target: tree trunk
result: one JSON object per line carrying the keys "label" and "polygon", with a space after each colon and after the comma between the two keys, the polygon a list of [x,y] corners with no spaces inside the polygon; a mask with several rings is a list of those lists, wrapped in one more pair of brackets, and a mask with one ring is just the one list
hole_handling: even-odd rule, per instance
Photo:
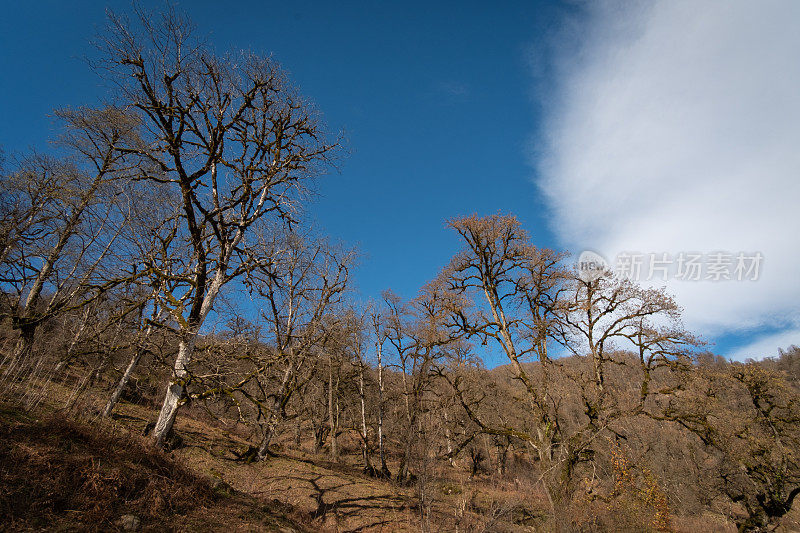
{"label": "tree trunk", "polygon": [[[139,361],[145,352],[144,344],[142,341],[138,346],[120,380],[115,388],[104,409],[102,417],[110,417],[112,412],[120,397],[124,389],[127,385]],[[149,337],[152,330],[152,326],[148,326],[146,333],[145,331],[144,342]]]}
{"label": "tree trunk", "polygon": [[448,457],[448,461],[451,466],[454,467],[456,466],[455,460],[452,455],[453,451],[451,433],[449,427],[449,422],[447,410],[443,408],[444,431],[446,443],[446,448]]}
{"label": "tree trunk", "polygon": [[414,425],[411,424],[405,439],[403,456],[401,460],[396,478],[399,483],[405,482],[409,477],[409,464],[411,459],[412,445],[413,439]]}
{"label": "tree trunk", "polygon": [[190,332],[184,334],[180,341],[178,352],[174,365],[172,378],[168,386],[163,404],[153,432],[153,437],[158,445],[163,445],[169,433],[172,429],[180,404],[185,389],[184,380],[188,374],[188,366],[191,361],[196,343],[197,333]]}
{"label": "tree trunk", "polygon": [[4,363],[3,378],[9,382],[9,386],[12,387],[29,360],[32,356],[36,325],[33,324],[20,327],[20,335],[15,345],[11,355]]}
{"label": "tree trunk", "polygon": [[412,411],[409,403],[408,422],[408,428],[404,441],[404,453],[398,471],[396,478],[398,482],[403,483],[409,478],[409,467],[411,459],[413,445],[415,438],[415,434],[418,430],[417,425],[417,415],[418,411],[416,402],[414,405],[415,409]]}
{"label": "tree trunk", "polygon": [[[113,410],[130,379],[134,371],[145,351],[145,345],[151,334],[153,329],[152,322],[148,324],[142,335],[144,305],[139,307],[138,320],[139,339],[136,344],[136,349],[129,362],[120,380],[114,390],[102,413],[102,417],[110,417]],[[151,318],[152,321],[157,320],[159,316],[158,306],[154,303]],[[152,298],[155,299],[156,295],[154,291]]]}
{"label": "tree trunk", "polygon": [[368,442],[368,436],[366,418],[364,371],[364,366],[363,361],[359,360],[359,391],[361,411],[362,451],[365,471],[372,472],[372,467],[369,455]]}
{"label": "tree trunk", "polygon": [[278,415],[274,410],[268,415],[267,422],[264,427],[262,441],[258,450],[258,460],[264,460],[269,454],[269,448],[272,439],[275,435],[278,423]]}
{"label": "tree trunk", "polygon": [[496,468],[497,472],[501,477],[505,476],[508,456],[508,451],[511,443],[507,440],[504,444],[500,444],[497,446],[498,454],[497,464]]}
{"label": "tree trunk", "polygon": [[87,305],[84,311],[81,322],[69,346],[63,361],[57,364],[56,370],[59,370],[63,365],[67,365],[70,363],[76,347],[86,328],[91,310],[91,306]]}
{"label": "tree trunk", "polygon": [[263,460],[269,453],[269,448],[271,441],[275,434],[279,420],[279,415],[282,404],[286,399],[289,389],[289,383],[293,370],[293,366],[289,365],[285,370],[278,393],[272,397],[273,401],[264,427],[262,441],[259,447],[258,454],[258,459]]}
{"label": "tree trunk", "polygon": [[[163,404],[154,428],[153,434],[156,444],[160,446],[164,444],[172,428],[185,391],[185,380],[188,375],[188,367],[192,359],[199,330],[212,308],[216,298],[225,281],[226,264],[218,264],[215,277],[204,297],[197,295],[198,298],[202,298],[196,320],[189,320],[182,331],[178,352],[173,369],[173,374],[167,388]],[[232,245],[236,245],[241,237],[241,229]]]}
{"label": "tree trunk", "polygon": [[302,418],[299,412],[297,416],[297,421],[295,431],[295,448],[300,451],[301,448],[302,424]]}
{"label": "tree trunk", "polygon": [[334,408],[334,395],[335,397],[333,374],[333,362],[331,358],[329,362],[328,391],[328,409],[330,433],[331,448],[330,446],[331,460],[337,463],[339,459],[337,433],[337,415]]}
{"label": "tree trunk", "polygon": [[326,439],[329,432],[329,427],[322,422],[314,429],[314,440],[313,453],[318,454],[324,445]]}
{"label": "tree trunk", "polygon": [[378,404],[378,439],[379,457],[381,465],[381,471],[383,475],[389,475],[389,471],[385,460],[383,430],[383,395],[384,391],[383,378],[382,355],[382,346],[380,343],[376,343],[377,350],[378,372],[378,382],[379,386],[378,391],[379,395]]}

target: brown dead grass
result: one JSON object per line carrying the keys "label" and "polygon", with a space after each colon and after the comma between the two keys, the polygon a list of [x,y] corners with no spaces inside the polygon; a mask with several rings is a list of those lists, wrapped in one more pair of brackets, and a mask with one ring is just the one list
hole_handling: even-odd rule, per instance
{"label": "brown dead grass", "polygon": [[1,405],[0,413],[0,529],[10,531],[38,530],[57,531],[118,531],[121,515],[131,514],[140,518],[143,531],[216,531],[222,529],[237,531],[296,531],[292,524],[273,517],[275,510],[253,499],[233,492],[224,494],[214,490],[208,480],[191,471],[183,462],[152,447],[140,438],[99,423],[92,424],[54,415],[43,415],[40,419],[25,415],[11,405]]}
{"label": "brown dead grass", "polygon": [[[252,496],[276,509],[295,523],[318,532],[352,531],[375,532],[420,531],[420,511],[415,487],[400,486],[392,482],[363,475],[359,454],[342,455],[340,463],[332,463],[326,454],[311,454],[309,441],[298,451],[289,440],[279,440],[274,448],[276,453],[263,462],[248,464],[238,461],[234,451],[241,453],[254,443],[245,439],[235,423],[211,418],[197,408],[183,411],[176,422],[176,430],[186,445],[172,453],[199,475],[220,480],[238,492]],[[461,531],[531,531],[531,523],[541,523],[542,512],[530,501],[542,499],[538,493],[520,494],[520,487],[512,481],[491,484],[484,478],[470,480],[466,469],[445,469],[431,474],[428,498],[433,501],[430,511],[430,531],[454,531],[457,522]],[[146,407],[127,403],[118,405],[117,422],[139,433],[155,414]],[[395,471],[397,466],[392,460],[390,467]]]}
{"label": "brown dead grass", "polygon": [[[0,411],[0,514],[0,530],[115,530],[122,514],[134,514],[141,517],[144,531],[248,531],[383,532],[420,531],[421,518],[418,487],[408,487],[362,474],[357,442],[342,441],[342,449],[353,449],[335,464],[324,453],[312,455],[310,439],[297,448],[289,435],[275,443],[276,454],[264,462],[247,464],[238,460],[237,455],[256,443],[250,430],[232,420],[213,418],[200,405],[182,409],[175,426],[185,445],[170,454],[154,450],[141,435],[145,426],[157,416],[151,404],[119,403],[113,421],[98,422],[95,414],[102,407],[105,391],[91,391],[82,400],[83,417],[94,421],[75,422],[73,417],[44,416],[37,421],[11,409]],[[554,527],[540,486],[521,473],[507,476],[483,475],[470,479],[468,464],[453,468],[443,463],[427,474],[426,484],[430,531],[499,532],[551,531]],[[626,523],[620,513],[585,507],[591,514],[584,531],[603,531],[611,523],[615,530],[642,531],[641,520]],[[731,531],[731,523],[720,516],[672,517],[671,531]],[[57,398],[65,393],[55,383],[52,390]],[[397,470],[396,458],[390,455],[390,468]]]}

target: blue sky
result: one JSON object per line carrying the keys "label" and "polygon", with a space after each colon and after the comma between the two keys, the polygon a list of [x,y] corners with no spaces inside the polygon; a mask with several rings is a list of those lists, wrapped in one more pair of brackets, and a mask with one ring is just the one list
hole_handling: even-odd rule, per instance
{"label": "blue sky", "polygon": [[[697,13],[691,2],[671,2],[601,3],[507,2],[495,7],[484,2],[423,3],[235,2],[198,1],[179,4],[221,52],[235,47],[273,53],[304,92],[320,108],[330,129],[346,131],[350,154],[341,162],[340,173],[323,178],[311,214],[326,233],[360,247],[364,256],[355,278],[363,297],[375,297],[387,287],[409,298],[446,263],[459,243],[444,227],[445,219],[462,214],[506,212],[517,214],[538,245],[579,251],[587,247],[612,256],[619,248],[677,252],[698,243],[670,240],[657,231],[634,236],[617,229],[642,226],[626,206],[613,199],[652,194],[630,185],[653,179],[670,181],[655,170],[664,167],[663,152],[672,153],[684,143],[680,124],[671,130],[672,138],[635,121],[653,107],[666,115],[685,104],[682,90],[658,94],[660,88],[635,82],[677,73],[692,77],[720,63],[725,70],[741,70],[735,50],[721,56],[699,57],[698,73],[671,64],[670,39],[684,34]],[[48,114],[56,107],[98,103],[105,91],[82,58],[93,53],[89,41],[106,19],[102,2],[7,3],[0,25],[0,94],[3,104],[0,144],[9,155],[42,145],[53,132]],[[770,309],[764,295],[772,294],[766,285],[753,285],[744,297],[762,303],[754,316],[723,316],[709,323],[696,317],[718,316],[702,302],[703,292],[678,286],[692,306],[686,313],[721,350],[739,350],[759,342],[771,355],[797,333],[796,308],[783,300]],[[731,9],[722,14],[703,8],[697,23],[707,36],[692,45],[716,49],[752,14]],[[610,195],[601,201],[619,211],[610,219],[583,194],[608,179]],[[640,137],[659,147],[651,162],[629,170],[627,161],[637,161]],[[760,249],[760,241],[732,242],[718,234],[701,243],[704,249],[742,246]],[[620,130],[629,134],[628,152],[602,144]],[[720,168],[721,155],[695,162],[697,168]],[[795,168],[790,165],[775,172],[779,190]],[[710,105],[720,88],[711,87],[694,105]],[[659,97],[636,108],[637,99],[649,91]],[[778,16],[752,31],[773,32]],[[662,212],[656,220],[670,228],[676,222]],[[128,2],[109,2],[113,10],[126,11]],[[687,215],[700,225],[709,214]],[[791,283],[784,275],[769,286]],[[162,2],[142,2],[145,7],[160,8]],[[762,10],[780,14],[781,5]],[[719,115],[706,120],[717,125]]]}
{"label": "blue sky", "polygon": [[[309,98],[316,102],[330,128],[345,130],[350,154],[341,162],[340,174],[330,175],[319,183],[320,196],[310,210],[327,233],[360,246],[366,255],[356,279],[364,295],[375,295],[388,286],[409,297],[445,263],[457,243],[444,227],[444,219],[464,213],[516,212],[542,245],[555,244],[547,228],[545,211],[532,180],[528,143],[538,121],[531,85],[530,52],[538,37],[559,17],[559,7],[522,2],[498,9],[482,2],[462,3],[458,7],[430,6],[425,3],[404,3],[391,7],[385,3],[271,2],[188,2],[183,5],[201,31],[208,32],[217,49],[245,48],[274,54]],[[94,52],[88,42],[105,19],[102,2],[52,2],[41,7],[26,2],[7,7],[0,44],[3,71],[16,73],[0,81],[5,110],[0,142],[10,152],[40,145],[51,132],[47,115],[54,107],[97,102],[104,92],[82,58]],[[127,9],[125,2],[110,4],[115,9]]]}

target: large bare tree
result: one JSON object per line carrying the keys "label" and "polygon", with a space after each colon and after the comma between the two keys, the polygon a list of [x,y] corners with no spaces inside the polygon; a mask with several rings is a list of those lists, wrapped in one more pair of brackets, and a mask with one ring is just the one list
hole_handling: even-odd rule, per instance
{"label": "large bare tree", "polygon": [[262,303],[261,316],[267,341],[275,350],[275,366],[280,369],[277,387],[267,388],[269,392],[263,404],[264,408],[263,435],[258,457],[265,458],[284,408],[301,382],[300,372],[303,367],[312,367],[315,360],[321,358],[323,350],[332,343],[331,334],[338,332],[335,315],[343,293],[347,288],[349,273],[354,257],[354,251],[338,249],[323,240],[309,239],[293,233],[282,239],[274,239],[271,246],[281,249],[273,254],[274,260],[255,271],[251,279]]}
{"label": "large bare tree", "polygon": [[[286,409],[296,392],[302,389],[328,359],[325,354],[339,348],[342,339],[339,314],[342,295],[346,289],[354,252],[329,244],[326,240],[287,231],[276,231],[262,236],[261,251],[269,258],[248,276],[246,286],[253,296],[253,304],[258,307],[259,318],[244,337],[247,342],[242,346],[241,335],[232,335],[239,340],[237,349],[223,353],[213,347],[218,341],[211,338],[200,371],[189,374],[189,397],[197,399],[224,397],[238,406],[247,405],[260,429],[260,445],[251,459],[262,459],[268,455],[270,445],[281,423],[286,417]],[[219,353],[218,361],[209,361],[208,353]]]}
{"label": "large bare tree", "polygon": [[142,122],[144,146],[132,152],[145,159],[156,169],[141,176],[176,191],[180,199],[180,227],[170,247],[189,251],[186,260],[147,265],[159,282],[167,282],[173,286],[164,295],[180,334],[179,350],[154,432],[156,442],[163,442],[173,425],[181,400],[197,337],[223,286],[257,266],[252,229],[267,219],[293,220],[311,179],[329,163],[338,142],[328,140],[314,110],[289,82],[286,75],[271,58],[243,52],[219,56],[197,35],[187,18],[170,8],[163,14],[137,12],[133,20],[111,14],[108,30],[99,41],[103,59],[97,64],[117,86],[119,102],[135,112]]}

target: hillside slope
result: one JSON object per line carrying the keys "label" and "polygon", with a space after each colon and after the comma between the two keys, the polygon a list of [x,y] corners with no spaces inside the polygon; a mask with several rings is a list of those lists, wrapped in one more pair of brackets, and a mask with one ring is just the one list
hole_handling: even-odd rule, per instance
{"label": "hillside slope", "polygon": [[149,446],[141,438],[123,431],[110,432],[104,424],[82,422],[52,415],[33,418],[8,405],[1,405],[0,411],[0,530],[95,531],[131,530],[150,531],[306,531],[302,527],[281,516],[281,511],[224,485],[199,476],[179,460]]}

